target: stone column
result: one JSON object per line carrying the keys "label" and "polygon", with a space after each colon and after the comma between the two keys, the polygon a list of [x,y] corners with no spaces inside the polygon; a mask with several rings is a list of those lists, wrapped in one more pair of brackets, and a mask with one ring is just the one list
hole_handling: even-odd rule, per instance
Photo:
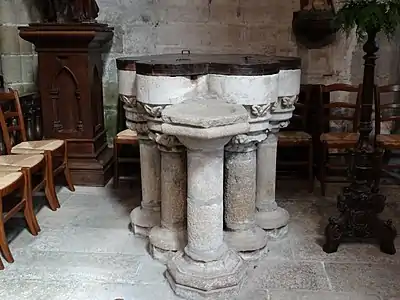
{"label": "stone column", "polygon": [[[223,146],[229,139],[224,139],[211,141],[208,145],[198,143],[197,148],[191,146],[187,153],[188,169],[188,193],[187,206],[188,242],[183,253],[172,258],[168,264],[167,278],[178,295],[188,299],[196,299],[206,297],[212,297],[209,299],[219,299],[220,296],[230,294],[242,279],[245,272],[242,259],[233,250],[229,250],[223,239],[223,177],[224,153]],[[187,147],[189,145],[183,141]]]}
{"label": "stone column", "polygon": [[160,225],[160,153],[155,142],[149,139],[148,132],[147,120],[144,115],[144,111],[138,109],[138,102],[136,96],[135,80],[136,76],[136,71],[130,69],[128,70],[119,70],[119,83],[120,99],[124,102],[124,106],[126,118],[126,124],[129,129],[137,132],[139,140],[142,192],[142,199],[141,206],[134,209],[130,214],[132,229],[135,234],[143,236],[148,236],[149,232],[152,227]]}
{"label": "stone column", "polygon": [[277,142],[277,131],[269,133],[267,139],[258,144],[257,155],[257,183],[256,202],[257,212],[256,217],[257,225],[266,230],[269,237],[271,238],[278,239],[286,235],[288,230],[287,226],[289,219],[289,213],[284,209],[278,206],[275,200],[276,172]]}
{"label": "stone column", "polygon": [[134,209],[130,214],[133,232],[138,235],[147,236],[152,228],[160,225],[160,201],[161,197],[160,174],[161,170],[160,169],[161,163],[160,152],[155,142],[143,136],[141,136],[139,140],[140,154],[141,177],[142,191],[142,199],[141,206]]}
{"label": "stone column", "polygon": [[256,171],[257,163],[256,159],[257,143],[265,139],[266,133],[258,133],[260,134],[239,135],[234,137],[225,148],[224,185],[224,217],[226,226],[225,239],[229,247],[235,249],[245,259],[254,259],[260,257],[264,252],[267,241],[266,233],[260,227],[256,225]]}
{"label": "stone column", "polygon": [[186,223],[186,208],[187,186],[186,157],[186,150],[178,140],[173,136],[156,133],[152,136],[157,143],[161,154],[161,226],[157,226],[152,229],[149,234],[150,246],[150,251],[153,257],[165,263],[174,255],[176,251],[183,249],[187,242]]}
{"label": "stone column", "polygon": [[249,131],[248,114],[243,106],[224,103],[219,97],[211,94],[197,95],[194,99],[166,108],[161,115],[166,123],[162,124],[162,132],[174,135],[187,147],[187,227],[188,243],[183,252],[174,256],[168,263],[166,277],[177,295],[186,299],[225,299],[234,298],[245,274],[246,269],[242,259],[233,249],[229,249],[224,242],[223,225],[223,189],[224,147],[233,136]]}

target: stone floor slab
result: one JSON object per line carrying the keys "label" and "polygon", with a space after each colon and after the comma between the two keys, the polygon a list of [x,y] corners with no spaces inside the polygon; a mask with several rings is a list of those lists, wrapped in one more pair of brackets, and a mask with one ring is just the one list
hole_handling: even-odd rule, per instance
{"label": "stone floor slab", "polygon": [[269,300],[270,298],[268,290],[258,289],[249,290],[245,289],[247,290],[241,292],[235,300]]}
{"label": "stone floor slab", "polygon": [[[80,253],[62,252],[40,252],[19,250],[14,252],[15,263],[8,265],[6,271],[0,273],[0,284],[8,282],[13,279],[36,280],[44,282],[61,281],[69,281],[113,283],[126,283],[143,282],[139,275],[139,268],[141,265],[139,257],[127,255],[115,254]],[[155,271],[149,265],[149,270]]]}
{"label": "stone floor slab", "polygon": [[261,259],[263,258],[274,259],[278,259],[289,260],[293,259],[293,253],[291,240],[287,237],[283,238],[284,239],[274,241],[270,240],[267,244],[267,248],[268,252],[267,252],[263,255]]}
{"label": "stone floor slab", "polygon": [[105,211],[109,209],[124,209],[129,212],[140,204],[140,196],[132,194],[121,197],[109,196],[100,195],[78,194],[74,194],[64,203],[60,210],[64,208],[87,208],[101,210]]}
{"label": "stone floor slab", "polygon": [[38,214],[38,221],[41,227],[57,229],[67,226],[87,228],[85,227],[111,229],[122,229],[126,230],[129,229],[130,221],[129,214],[126,209],[115,207],[105,210],[96,209],[85,207],[80,208],[62,207],[56,214],[52,212],[42,211]]}
{"label": "stone floor slab", "polygon": [[332,285],[333,290],[339,292],[355,292],[372,294],[376,294],[382,297],[382,299],[387,299],[391,297],[400,297],[400,288],[398,283],[400,282],[400,266],[395,264],[391,265],[374,264],[327,263],[325,266],[329,279]]}
{"label": "stone floor slab", "polygon": [[[64,189],[58,194],[62,206],[56,213],[47,208],[45,199],[36,198],[38,217],[42,230],[37,238],[30,235],[22,218],[17,218],[9,221],[6,228],[11,250],[15,258],[15,264],[5,264],[6,269],[0,273],[0,300],[113,300],[117,299],[130,300],[178,300],[166,282],[164,275],[166,267],[149,256],[147,239],[135,237],[128,229],[129,213],[140,201],[140,190],[138,185],[130,190],[123,188],[114,191],[109,185],[104,188],[78,187],[74,194]],[[306,185],[297,187],[289,182],[278,184],[277,203],[291,213],[288,237],[281,240],[268,242],[269,253],[258,260],[249,262],[248,277],[237,300],[400,300],[400,267],[400,253],[393,256],[384,255],[373,245],[342,244],[337,253],[327,255],[322,251],[323,233],[328,217],[336,213],[335,198],[341,187],[329,184],[327,197],[321,197],[317,186],[313,195],[307,192]],[[400,231],[400,202],[397,197],[400,192],[400,188],[384,187],[382,192],[388,195],[388,205],[383,216],[393,218]],[[400,239],[395,243],[400,250]]]}
{"label": "stone floor slab", "polygon": [[254,267],[254,271],[249,274],[249,283],[253,285],[251,288],[258,289],[292,289],[315,290],[329,290],[329,283],[322,262],[316,262],[291,261],[281,260],[275,260],[263,259]]}
{"label": "stone floor slab", "polygon": [[270,292],[270,296],[269,300],[383,300],[379,296],[375,295],[370,295],[350,293],[321,292],[297,291],[280,291],[272,290]]}
{"label": "stone floor slab", "polygon": [[177,297],[166,283],[161,283],[156,285],[150,284],[101,284],[86,283],[76,288],[73,292],[74,299],[106,300],[154,300],[158,299],[167,300],[182,300],[182,298]]}
{"label": "stone floor slab", "polygon": [[[300,236],[293,236],[291,240],[293,246],[294,258],[297,260],[322,261],[327,262],[333,262],[352,263],[356,262],[363,263],[388,264],[400,264],[400,252],[398,252],[394,255],[386,255],[380,252],[379,245],[372,244],[348,243],[344,243],[340,245],[337,252],[328,254],[322,251],[322,246],[325,241],[325,237],[316,235],[310,236],[306,235]],[[395,241],[397,248],[400,249],[400,245],[399,241]]]}
{"label": "stone floor slab", "polygon": [[145,284],[161,284],[166,283],[165,274],[166,266],[157,260],[153,260],[149,254],[148,256],[143,256],[139,258],[138,263],[139,261],[138,276],[138,282]]}
{"label": "stone floor slab", "polygon": [[83,253],[112,253],[138,255],[146,255],[147,240],[143,239],[137,238],[127,229],[113,229],[70,227],[64,227],[60,229],[47,229],[40,233],[29,245],[30,249],[37,251],[56,251]]}
{"label": "stone floor slab", "polygon": [[4,282],[0,285],[0,294],[2,300],[50,300],[76,300],[78,299],[73,297],[73,290],[77,288],[79,284],[78,282],[64,282],[60,281],[56,282],[46,282],[45,284],[41,281],[36,281],[15,279],[11,279],[10,281]]}

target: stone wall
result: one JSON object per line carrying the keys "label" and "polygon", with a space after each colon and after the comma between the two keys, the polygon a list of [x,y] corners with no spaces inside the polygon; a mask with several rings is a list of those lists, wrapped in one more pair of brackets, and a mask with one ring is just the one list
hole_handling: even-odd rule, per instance
{"label": "stone wall", "polygon": [[32,9],[31,0],[0,0],[0,57],[1,71],[4,76],[5,84],[10,87],[17,89],[22,94],[36,90],[37,56],[34,51],[32,44],[21,39],[18,34],[18,26],[26,25],[30,22],[37,20],[37,13]]}
{"label": "stone wall", "polygon": [[[272,0],[268,1],[250,0],[122,0],[98,0],[101,11],[100,20],[115,26],[115,35],[113,47],[106,59],[105,89],[106,117],[111,128],[115,123],[115,107],[117,100],[117,79],[115,61],[115,57],[172,52],[179,52],[183,49],[189,49],[193,52],[207,52],[214,53],[229,52],[289,55],[298,55],[302,57],[303,83],[362,82],[362,52],[354,35],[346,39],[340,35],[334,44],[322,49],[309,50],[297,45],[291,27],[293,11],[300,9],[300,0]],[[397,44],[390,44],[382,38],[380,57],[382,57],[378,62],[377,74],[379,83],[395,82],[398,77],[397,62],[399,57]]]}
{"label": "stone wall", "polygon": [[[322,49],[308,50],[298,46],[292,34],[292,13],[300,8],[300,0],[270,0],[266,1],[254,0],[97,0],[100,7],[99,22],[106,22],[115,27],[115,34],[111,51],[105,55],[104,94],[106,124],[111,138],[115,133],[116,115],[116,105],[118,100],[117,71],[115,61],[116,57],[175,52],[179,52],[183,49],[189,49],[193,52],[219,53],[223,52],[272,54],[285,55],[299,55],[302,59],[303,83],[362,82],[362,52],[353,34],[347,39],[339,36],[335,43]],[[37,61],[30,44],[21,40],[18,36],[17,25],[26,24],[35,19],[35,14],[30,7],[31,0],[0,0],[0,27],[2,68],[7,82],[23,90],[34,89],[35,74]],[[397,82],[399,71],[399,49],[400,37],[390,44],[385,39],[381,39],[377,73],[378,83]]]}

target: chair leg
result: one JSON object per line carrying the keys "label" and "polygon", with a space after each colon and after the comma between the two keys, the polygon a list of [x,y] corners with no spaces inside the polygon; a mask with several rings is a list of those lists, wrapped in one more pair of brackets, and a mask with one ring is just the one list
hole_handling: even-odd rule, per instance
{"label": "chair leg", "polygon": [[1,197],[0,200],[0,248],[1,252],[8,263],[13,263],[14,261],[14,259],[12,255],[10,250],[5,232],[4,225],[3,212],[2,203],[3,199]]}
{"label": "chair leg", "polygon": [[33,208],[32,192],[31,179],[31,175],[29,171],[27,170],[23,170],[25,180],[25,184],[24,185],[21,189],[21,194],[25,198],[24,215],[26,221],[29,229],[32,235],[36,236],[40,232],[40,228]]}
{"label": "chair leg", "polygon": [[326,177],[325,179],[326,173],[326,169],[327,151],[328,150],[326,144],[326,143],[323,142],[322,145],[322,159],[320,169],[320,178],[321,192],[322,196],[325,196],[326,194]]}
{"label": "chair leg", "polygon": [[68,189],[72,192],[76,191],[75,190],[72,179],[71,173],[69,168],[68,159],[68,153],[67,142],[65,142],[64,159],[64,163],[63,161],[64,167],[64,175],[67,183]]}
{"label": "chair leg", "polygon": [[119,147],[118,143],[114,140],[114,147],[113,151],[114,161],[114,171],[113,184],[113,188],[116,189],[119,187],[119,164],[118,159],[119,151]]}
{"label": "chair leg", "polygon": [[308,168],[309,176],[309,193],[312,193],[314,189],[314,177],[313,166],[314,168],[313,159],[313,147],[312,143],[310,143],[309,148],[309,160],[308,164],[309,170]]}
{"label": "chair leg", "polygon": [[51,209],[51,210],[56,211],[60,206],[55,190],[54,179],[53,166],[52,161],[52,157],[50,153],[45,153],[46,169],[45,190],[45,194]]}
{"label": "chair leg", "polygon": [[37,229],[38,224],[37,220],[35,221],[33,220],[37,218],[36,217],[30,204],[29,205],[29,201],[26,199],[24,210],[24,216],[29,229],[29,230],[33,236],[37,236],[39,232]]}

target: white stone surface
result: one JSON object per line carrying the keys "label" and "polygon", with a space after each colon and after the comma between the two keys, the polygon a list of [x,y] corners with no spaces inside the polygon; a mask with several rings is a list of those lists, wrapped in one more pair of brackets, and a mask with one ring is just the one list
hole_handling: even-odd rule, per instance
{"label": "white stone surface", "polygon": [[242,106],[229,104],[228,105],[230,98],[222,97],[214,93],[203,93],[201,94],[197,94],[194,98],[187,100],[176,106],[169,106],[163,113],[163,121],[170,124],[181,124],[201,128],[208,128],[231,125],[248,122],[248,117],[246,112]]}
{"label": "white stone surface", "polygon": [[136,71],[118,70],[118,88],[119,94],[130,96],[136,96],[136,87],[135,83],[136,75]]}
{"label": "white stone surface", "polygon": [[211,145],[213,141],[223,137],[230,137],[240,133],[245,133],[249,131],[250,127],[248,121],[249,117],[243,106],[230,104],[219,100],[217,95],[212,94],[199,94],[191,100],[185,101],[178,105],[167,107],[162,114],[162,118],[165,123],[162,124],[162,131],[169,134],[177,136],[183,144],[192,142],[188,141],[183,142],[181,138],[188,139],[193,139],[193,142],[197,142],[197,139],[204,140],[208,140]]}
{"label": "white stone surface", "polygon": [[138,101],[146,104],[161,105],[174,104],[179,103],[186,99],[187,95],[199,93],[207,90],[207,75],[199,77],[193,80],[187,77],[179,76],[150,76],[137,74],[136,78],[137,94]]}
{"label": "white stone surface", "polygon": [[278,97],[289,96],[297,95],[300,93],[301,75],[301,71],[302,70],[299,69],[295,70],[281,70],[279,73],[279,85],[278,83],[279,88]]}
{"label": "white stone surface", "polygon": [[257,184],[256,201],[257,209],[267,210],[271,211],[276,209],[277,205],[275,201],[276,170],[277,141],[277,135],[273,133],[269,133],[267,139],[262,142],[258,144],[257,155]]}
{"label": "white stone surface", "polygon": [[209,74],[208,82],[209,90],[216,93],[221,97],[226,97],[232,99],[233,103],[245,105],[252,105],[267,104],[276,100],[278,96],[278,74],[261,76],[233,76]]}

